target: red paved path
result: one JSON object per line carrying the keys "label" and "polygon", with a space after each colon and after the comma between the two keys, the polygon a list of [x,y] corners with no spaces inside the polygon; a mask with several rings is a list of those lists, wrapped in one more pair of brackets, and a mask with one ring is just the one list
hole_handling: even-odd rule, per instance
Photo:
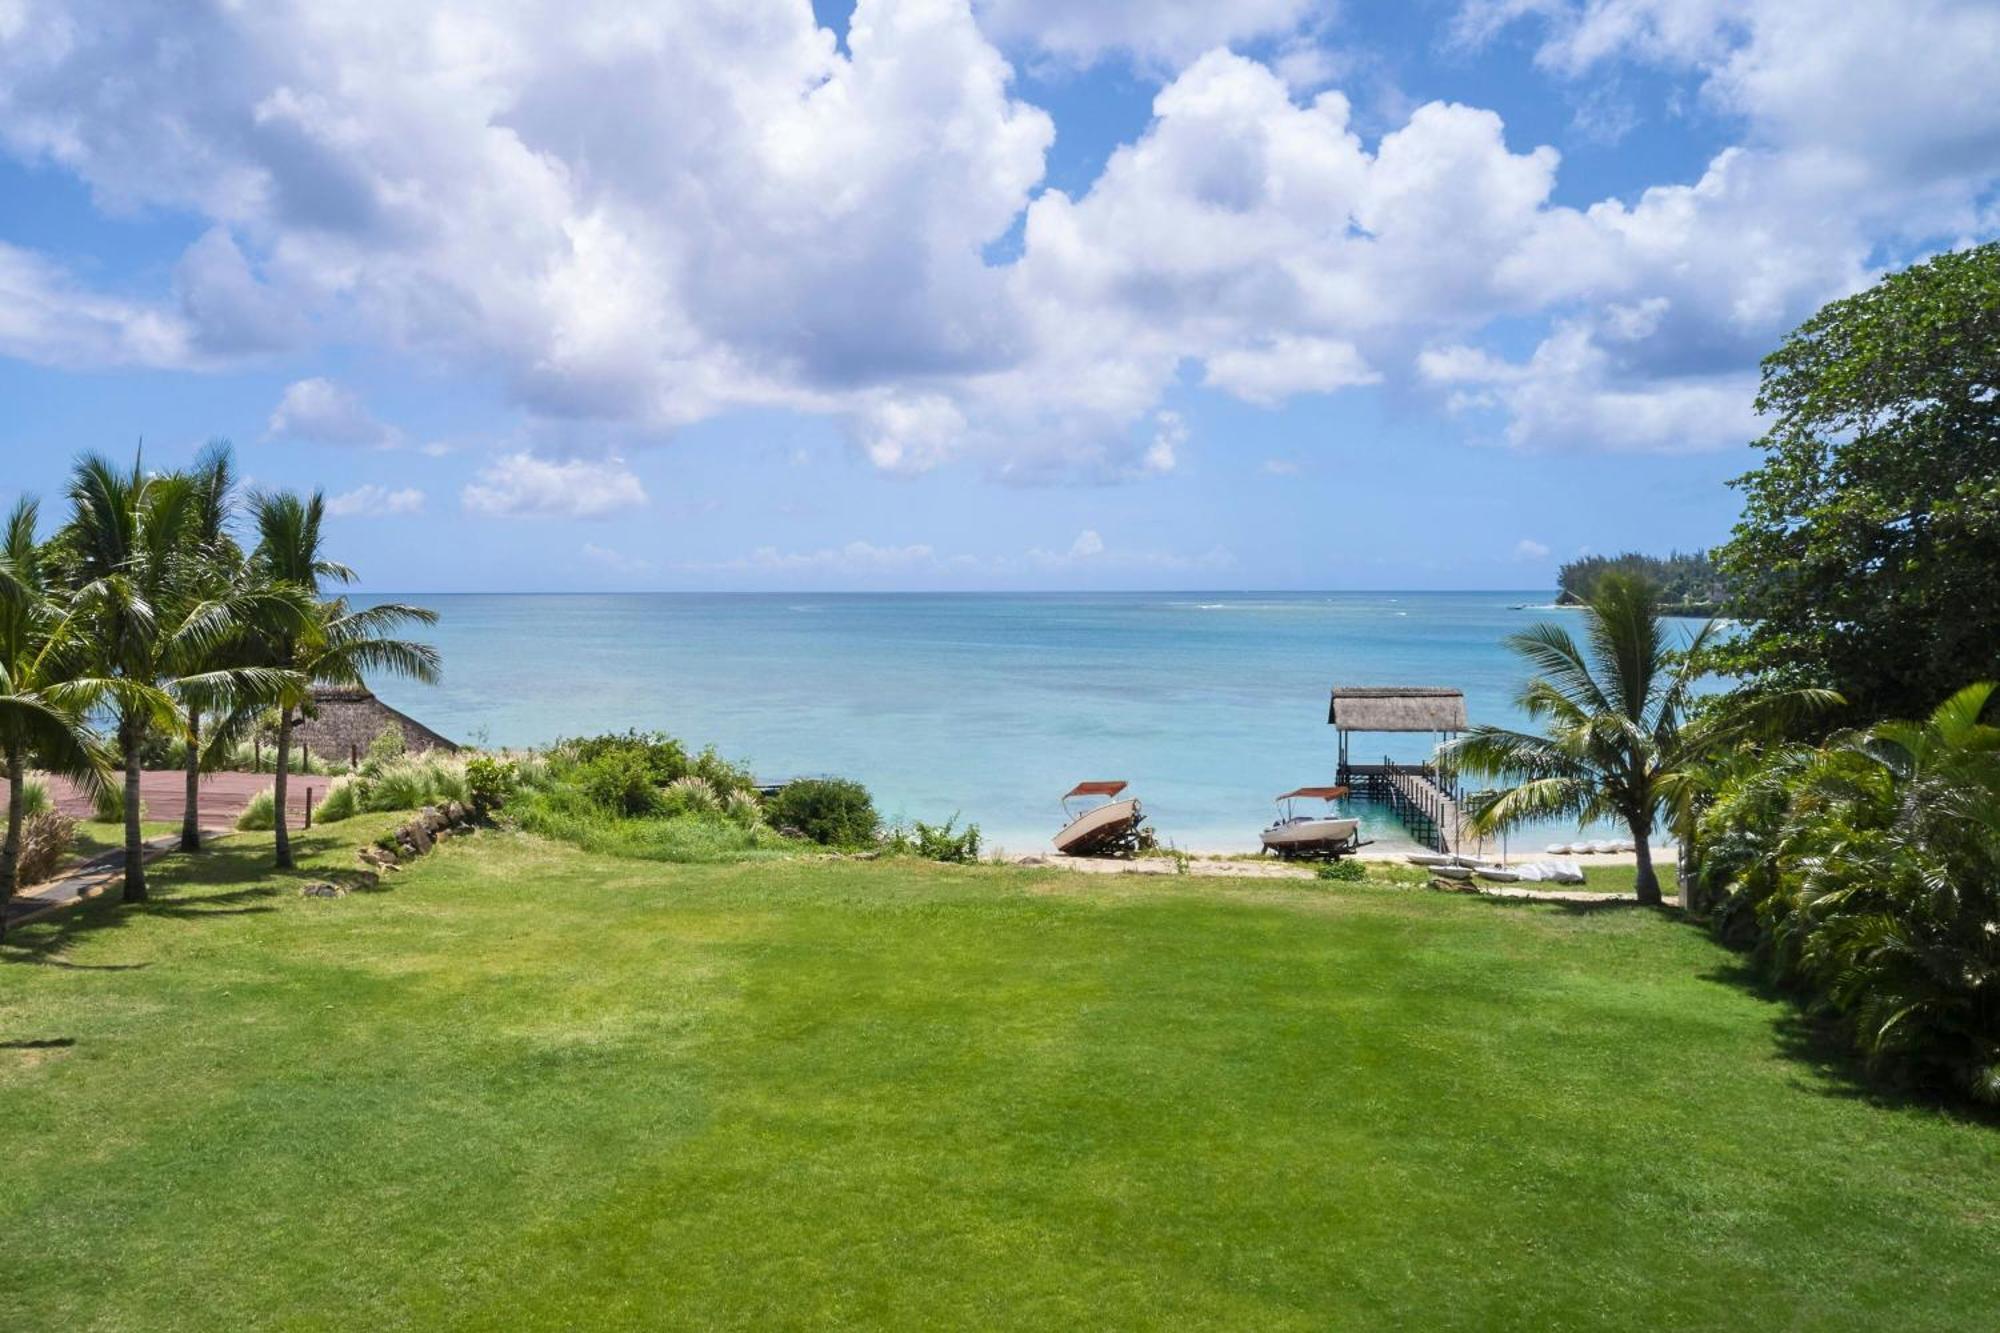
{"label": "red paved path", "polygon": [[[255,793],[273,787],[274,775],[222,772],[203,775],[200,796],[201,823],[205,829],[226,830],[234,827],[235,820]],[[142,773],[141,800],[146,820],[179,823],[185,812],[185,774],[179,770]],[[302,824],[308,787],[317,803],[334,779],[323,775],[293,775],[288,784],[289,826],[298,827]],[[59,811],[85,819],[93,813],[93,803],[65,778],[42,777]],[[0,813],[6,809],[7,793],[5,784],[0,782]]]}

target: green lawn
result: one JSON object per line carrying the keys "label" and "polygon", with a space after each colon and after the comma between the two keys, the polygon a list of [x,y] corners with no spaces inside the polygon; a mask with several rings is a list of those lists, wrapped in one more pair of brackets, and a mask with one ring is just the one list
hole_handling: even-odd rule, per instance
{"label": "green lawn", "polygon": [[[122,851],[124,847],[124,825],[117,821],[78,820],[72,863],[85,860],[113,851]],[[180,831],[180,824],[157,821],[141,820],[142,837],[149,839]]]}
{"label": "green lawn", "polygon": [[[0,1329],[864,1326],[1961,1329],[1994,1327],[2000,1300],[2000,1127],[1869,1098],[1798,1050],[1789,1009],[1743,985],[1736,960],[1671,918],[1626,908],[1579,910],[1378,886],[1128,877],[832,860],[689,867],[609,859],[503,834],[450,843],[376,892],[319,901],[261,873],[269,837],[239,834],[197,862],[159,861],[149,907],[104,904],[22,931],[0,966]],[[323,875],[391,821],[365,816],[305,836]]]}

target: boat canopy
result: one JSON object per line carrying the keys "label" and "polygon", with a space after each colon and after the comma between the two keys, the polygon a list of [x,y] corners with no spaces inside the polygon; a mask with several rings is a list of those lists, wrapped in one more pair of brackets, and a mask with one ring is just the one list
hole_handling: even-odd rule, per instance
{"label": "boat canopy", "polygon": [[1124,791],[1129,784],[1124,781],[1085,781],[1078,784],[1061,799],[1065,801],[1082,796],[1115,796]]}
{"label": "boat canopy", "polygon": [[1278,802],[1298,798],[1317,799],[1331,801],[1350,795],[1350,788],[1346,786],[1307,786],[1285,793],[1275,798]]}

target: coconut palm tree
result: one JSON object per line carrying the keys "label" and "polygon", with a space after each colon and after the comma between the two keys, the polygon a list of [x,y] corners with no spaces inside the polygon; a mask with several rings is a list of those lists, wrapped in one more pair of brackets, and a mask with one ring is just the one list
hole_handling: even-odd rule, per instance
{"label": "coconut palm tree", "polygon": [[1638,854],[1636,889],[1639,902],[1658,905],[1662,895],[1648,845],[1661,818],[1669,812],[1711,742],[1688,726],[1704,649],[1715,630],[1711,620],[1678,649],[1670,646],[1653,588],[1642,580],[1610,572],[1599,579],[1586,611],[1586,643],[1582,645],[1561,625],[1542,623],[1509,638],[1508,646],[1537,670],[1517,697],[1517,707],[1546,728],[1542,734],[1478,725],[1444,748],[1462,772],[1515,784],[1471,802],[1472,826],[1484,831],[1550,818],[1616,819],[1628,829]]}
{"label": "coconut palm tree", "polygon": [[261,493],[251,500],[259,541],[250,559],[260,578],[294,589],[312,600],[312,614],[304,626],[265,635],[263,664],[290,673],[288,686],[280,697],[275,752],[276,866],[290,869],[293,859],[285,814],[292,733],[300,712],[309,704],[313,686],[363,686],[365,674],[380,671],[433,684],[439,677],[440,658],[432,646],[394,636],[407,626],[434,624],[437,615],[424,608],[392,603],[354,610],[343,597],[324,597],[325,586],[353,582],[352,569],[327,558],[323,550],[324,496],[317,490],[305,499],[291,492]]}
{"label": "coconut palm tree", "polygon": [[[205,605],[223,610],[233,631],[220,640],[194,639],[183,644],[191,655],[172,664],[172,693],[179,707],[184,757],[185,795],[180,848],[191,853],[200,849],[200,779],[241,735],[239,720],[276,701],[269,679],[258,676],[255,643],[258,631],[303,625],[310,613],[310,603],[294,589],[260,580],[230,530],[237,505],[232,453],[227,441],[211,441],[186,475],[195,492],[177,603],[183,610]],[[212,724],[204,747],[204,719]]]}
{"label": "coconut palm tree", "polygon": [[69,487],[72,515],[55,539],[51,558],[71,589],[71,615],[84,625],[113,715],[117,750],[123,767],[125,841],[124,900],[141,901],[147,896],[140,822],[140,782],[143,746],[155,731],[179,732],[180,712],[170,692],[276,692],[287,682],[282,674],[262,667],[205,667],[241,630],[240,608],[226,598],[204,597],[188,569],[205,556],[195,541],[204,500],[199,486],[185,474],[147,474],[138,456],[128,473],[95,454],[79,459]]}
{"label": "coconut palm tree", "polygon": [[25,496],[13,508],[0,539],[0,760],[9,786],[5,840],[0,845],[0,937],[5,937],[4,907],[17,889],[24,816],[25,774],[30,763],[71,778],[93,795],[103,789],[111,759],[86,722],[87,711],[107,683],[77,673],[85,659],[49,577],[36,536],[38,505]]}

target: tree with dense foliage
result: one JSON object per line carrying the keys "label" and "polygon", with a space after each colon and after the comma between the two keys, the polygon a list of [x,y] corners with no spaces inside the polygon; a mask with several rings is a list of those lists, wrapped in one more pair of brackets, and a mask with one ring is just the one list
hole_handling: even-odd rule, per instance
{"label": "tree with dense foliage", "polygon": [[1890,721],[1838,734],[1817,750],[1794,747],[1739,775],[1702,820],[1721,920],[1755,943],[1777,979],[1806,987],[1820,1005],[1839,1016],[1867,1060],[1915,1082],[1948,1084],[1985,1103],[2000,1103],[2000,728],[1989,722],[1996,686],[1981,683],[1958,691],[1921,722]]}
{"label": "tree with dense foliage", "polygon": [[25,496],[15,506],[0,537],[0,759],[9,788],[5,842],[0,844],[0,935],[4,935],[4,909],[18,887],[25,803],[25,778],[30,764],[67,776],[93,795],[104,787],[111,758],[87,724],[87,711],[107,684],[84,674],[88,659],[67,617],[36,536],[38,506]]}
{"label": "tree with dense foliage", "polygon": [[1920,263],[1818,312],[1765,361],[1758,410],[1773,420],[1759,466],[1733,483],[1745,494],[1745,512],[1718,558],[1746,632],[1721,648],[1724,669],[1767,684],[1828,686],[1846,696],[1856,717],[1922,716],[1969,680],[1991,677],[2000,667],[2000,616],[1992,612],[2000,576],[2000,242]]}
{"label": "tree with dense foliage", "polygon": [[276,866],[290,869],[293,859],[286,817],[291,737],[301,711],[309,705],[314,686],[362,686],[368,672],[386,672],[432,684],[438,679],[441,660],[433,646],[394,636],[403,627],[436,623],[434,611],[393,602],[355,610],[342,598],[325,598],[325,585],[352,583],[354,571],[324,555],[322,530],[325,508],[323,493],[315,491],[307,498],[288,492],[257,494],[251,501],[258,541],[250,559],[258,577],[273,586],[290,588],[310,601],[310,615],[298,626],[282,626],[263,636],[263,664],[287,673],[287,685],[279,695],[274,780]]}
{"label": "tree with dense foliage", "polygon": [[1558,574],[1558,601],[1565,605],[1580,605],[1590,601],[1598,579],[1606,573],[1613,572],[1645,578],[1654,584],[1661,603],[1683,614],[1714,615],[1725,595],[1720,574],[1708,554],[1675,552],[1663,558],[1630,551],[1616,556],[1585,556],[1561,565]]}

